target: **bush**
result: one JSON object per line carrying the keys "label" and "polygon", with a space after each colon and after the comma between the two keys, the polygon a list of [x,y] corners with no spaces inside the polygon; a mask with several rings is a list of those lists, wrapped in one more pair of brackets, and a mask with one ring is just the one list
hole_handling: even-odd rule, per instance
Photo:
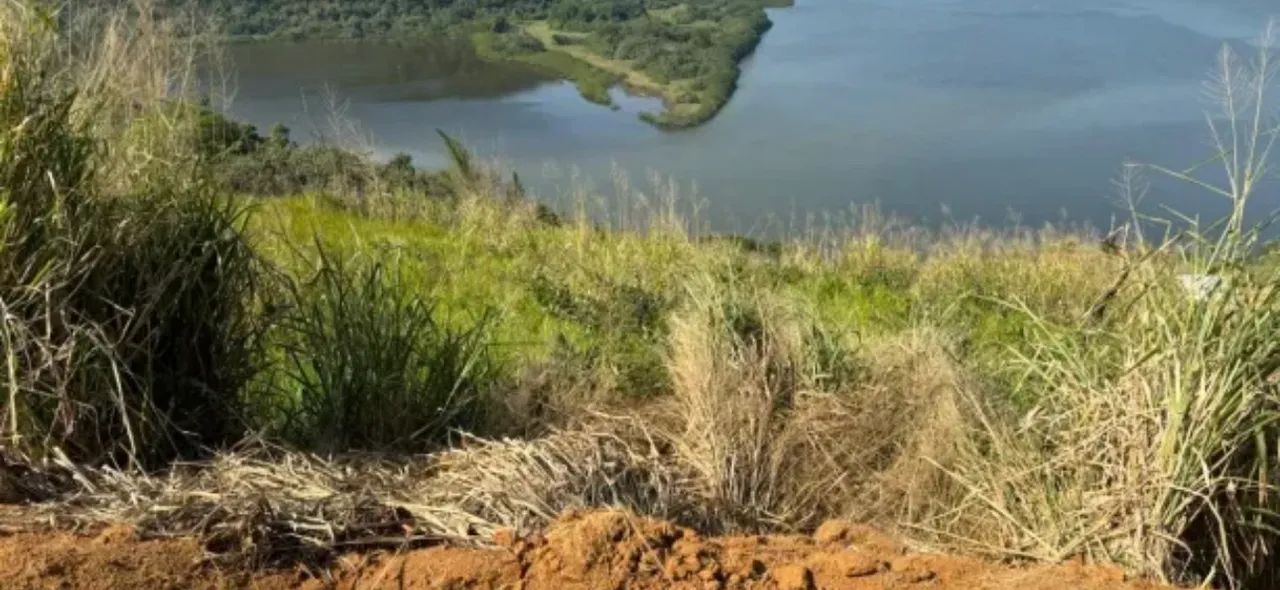
{"label": "bush", "polygon": [[460,330],[447,324],[429,297],[420,295],[400,273],[395,261],[345,260],[320,245],[318,266],[310,281],[290,287],[289,309],[284,312],[273,337],[281,362],[267,379],[284,418],[279,427],[286,438],[306,448],[333,452],[355,449],[375,450],[424,451],[444,443],[452,429],[471,429],[481,425],[486,399],[499,374],[490,353],[492,316],[485,315]]}
{"label": "bush", "polygon": [[492,35],[491,49],[503,55],[518,55],[544,52],[547,48],[539,39],[521,30]]}
{"label": "bush", "polygon": [[399,154],[384,164],[373,162],[365,155],[328,144],[300,146],[290,138],[290,129],[280,124],[275,124],[264,138],[255,126],[231,121],[221,114],[207,108],[187,106],[196,116],[196,150],[210,170],[218,187],[233,193],[262,196],[288,195],[314,191],[358,196],[408,191],[444,197],[452,194],[452,188],[445,174],[421,170],[415,167],[409,154]]}

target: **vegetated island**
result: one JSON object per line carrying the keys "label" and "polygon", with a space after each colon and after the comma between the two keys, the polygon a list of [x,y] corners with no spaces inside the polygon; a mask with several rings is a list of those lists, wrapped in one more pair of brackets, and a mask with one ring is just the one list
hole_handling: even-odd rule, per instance
{"label": "vegetated island", "polygon": [[662,98],[664,112],[642,114],[643,119],[664,129],[694,128],[714,117],[732,97],[740,74],[739,62],[751,53],[772,24],[764,8],[790,6],[794,0],[515,0],[504,2],[477,0],[357,0],[342,2],[315,2],[308,0],[204,0],[198,4],[214,12],[234,39],[400,39],[445,34],[469,38],[482,58],[522,62],[574,81],[583,96],[594,103],[612,105],[609,88],[620,84],[632,93]]}

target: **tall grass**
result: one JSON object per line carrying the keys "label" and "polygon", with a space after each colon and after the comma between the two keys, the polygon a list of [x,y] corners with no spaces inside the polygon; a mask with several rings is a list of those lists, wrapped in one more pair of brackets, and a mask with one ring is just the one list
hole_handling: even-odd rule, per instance
{"label": "tall grass", "polygon": [[459,329],[437,310],[430,294],[420,293],[403,278],[394,255],[386,252],[386,260],[372,260],[360,255],[348,259],[321,246],[313,277],[293,286],[286,310],[273,329],[273,341],[283,358],[277,369],[268,375],[284,415],[283,435],[306,448],[335,452],[353,449],[380,450],[430,450],[445,442],[452,429],[474,429],[482,426],[484,408],[499,376],[491,350],[491,316],[485,315]]}
{"label": "tall grass", "polygon": [[1263,226],[1247,226],[1247,211],[1269,169],[1267,161],[1276,138],[1268,89],[1276,70],[1270,35],[1255,60],[1246,62],[1227,49],[1213,89],[1223,111],[1209,120],[1227,182],[1223,187],[1200,179],[1195,171],[1159,170],[1230,200],[1230,214],[1209,227],[1188,219],[1183,232],[1163,242],[1140,242],[1119,254],[1126,264],[1100,322],[1076,328],[1030,312],[1032,349],[1012,358],[1023,373],[1019,388],[1035,391],[1035,406],[1013,421],[993,411],[988,400],[973,404],[982,429],[955,475],[970,493],[952,514],[964,519],[976,548],[1057,561],[1076,554],[1125,564],[1135,570],[1180,582],[1206,581],[1225,587],[1271,587],[1280,579],[1275,547],[1280,538],[1279,456],[1280,442],[1280,340],[1280,298],[1275,270],[1250,262],[1261,244]]}
{"label": "tall grass", "polygon": [[[170,166],[148,165],[146,183],[130,181],[104,162],[117,153],[102,146],[128,147],[136,158],[157,158],[147,142],[132,142],[100,125],[118,105],[114,94],[87,92],[96,65],[70,54],[56,18],[38,5],[9,2],[0,5],[0,343],[4,343],[4,423],[0,432],[10,448],[36,453],[58,446],[79,460],[113,460],[142,465],[192,453],[239,437],[239,386],[249,373],[253,334],[252,309],[256,284],[256,256],[242,237],[243,211],[209,191],[170,143]],[[158,98],[129,105],[137,120],[167,108]],[[93,53],[93,59],[108,60],[109,53]]]}
{"label": "tall grass", "polygon": [[[827,469],[842,443],[828,439],[811,446],[810,429],[820,429],[822,418],[838,414],[845,389],[857,372],[846,341],[825,331],[782,301],[746,287],[704,276],[691,281],[687,301],[671,317],[667,366],[672,384],[674,415],[679,417],[671,428],[672,445],[679,460],[693,472],[710,509],[728,526],[807,526],[816,518],[817,508],[840,487],[842,477],[812,478],[802,473]],[[860,440],[859,433],[849,432],[850,440]]]}
{"label": "tall grass", "polygon": [[669,366],[678,414],[684,418],[680,433],[675,438],[677,451],[699,476],[708,499],[726,511],[747,509],[761,512],[755,515],[725,515],[728,520],[769,518],[781,510],[784,467],[774,445],[802,389],[817,386],[807,380],[817,372],[806,370],[802,337],[794,323],[777,318],[778,310],[765,309],[726,297],[730,292],[706,278],[692,295],[684,313],[673,316]]}

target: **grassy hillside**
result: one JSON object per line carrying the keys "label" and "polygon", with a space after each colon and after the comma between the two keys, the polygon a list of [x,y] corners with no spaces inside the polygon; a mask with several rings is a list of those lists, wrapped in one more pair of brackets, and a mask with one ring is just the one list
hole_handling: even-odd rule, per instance
{"label": "grassy hillside", "polygon": [[[173,36],[146,11],[98,21],[96,29],[68,30],[36,6],[0,5],[0,425],[5,479],[16,465],[115,465],[126,471],[160,470],[253,440],[340,459],[322,468],[314,458],[287,464],[281,472],[377,473],[393,487],[406,473],[429,472],[431,484],[407,500],[350,495],[291,497],[292,516],[254,529],[250,548],[228,541],[211,522],[264,517],[262,491],[233,511],[209,506],[207,489],[187,495],[200,500],[145,521],[162,532],[169,517],[196,523],[213,547],[302,555],[297,536],[317,531],[305,554],[338,551],[355,533],[333,523],[363,510],[379,523],[361,532],[474,539],[499,527],[537,525],[574,506],[614,504],[714,531],[806,531],[830,517],[879,523],[921,544],[1006,559],[1113,563],[1134,575],[1268,589],[1277,578],[1277,446],[1280,442],[1280,295],[1276,263],[1242,211],[1266,187],[1267,113],[1231,102],[1223,113],[1245,117],[1217,136],[1242,156],[1219,158],[1233,182],[1211,191],[1232,201],[1234,214],[1216,224],[1142,222],[1105,239],[1084,232],[916,228],[867,212],[771,241],[711,234],[677,202],[623,201],[595,215],[550,210],[529,199],[517,178],[483,165],[447,136],[449,170],[419,171],[404,157],[382,163],[336,146],[299,147],[279,128],[264,135],[195,104],[188,81],[194,38]],[[1231,76],[1266,97],[1270,54],[1264,46],[1257,68],[1233,62]],[[255,475],[235,485],[256,484],[271,470],[252,462]],[[123,493],[130,502],[155,490]]]}

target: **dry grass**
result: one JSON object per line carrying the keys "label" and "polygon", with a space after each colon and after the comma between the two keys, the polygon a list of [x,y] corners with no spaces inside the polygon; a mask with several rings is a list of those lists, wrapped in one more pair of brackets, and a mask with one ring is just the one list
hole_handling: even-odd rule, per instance
{"label": "dry grass", "polygon": [[1090,301],[1086,294],[1102,293],[1122,270],[1123,260],[1104,251],[1083,237],[1047,231],[1031,236],[1013,237],[990,234],[959,236],[945,240],[931,247],[930,253],[919,266],[917,279],[912,286],[918,298],[945,314],[951,311],[966,297],[1025,305],[1057,321],[1076,321],[1088,312]]}
{"label": "dry grass", "polygon": [[675,414],[683,418],[672,437],[677,455],[696,472],[705,499],[730,522],[794,522],[793,506],[789,506],[782,492],[787,459],[777,446],[778,437],[800,396],[817,388],[817,367],[810,366],[801,325],[784,316],[787,312],[771,301],[736,300],[710,277],[705,277],[692,288],[689,305],[671,319],[669,370],[673,381]]}
{"label": "dry grass", "polygon": [[669,364],[674,390],[671,414],[679,417],[668,430],[677,459],[696,473],[699,491],[725,528],[804,530],[834,516],[889,523],[914,519],[934,509],[945,485],[933,462],[948,462],[948,447],[962,435],[958,404],[962,377],[935,336],[916,331],[854,351],[847,339],[823,332],[798,313],[763,295],[741,295],[705,279],[687,306],[672,317]]}
{"label": "dry grass", "polygon": [[[867,371],[840,411],[824,420],[819,417],[798,419],[796,425],[816,441],[814,447],[840,445],[846,458],[825,467],[828,472],[848,473],[849,485],[838,497],[842,505],[831,513],[857,521],[869,521],[896,527],[908,534],[918,533],[911,528],[946,507],[956,490],[940,468],[954,463],[957,443],[965,438],[964,396],[976,388],[966,370],[959,366],[945,337],[934,330],[919,328],[867,344],[861,355]],[[804,427],[810,422],[829,425],[826,431]],[[821,477],[819,471],[808,477]]]}
{"label": "dry grass", "polygon": [[[1274,268],[1251,264],[1262,243],[1260,228],[1246,226],[1246,211],[1269,167],[1269,154],[1280,133],[1268,111],[1277,103],[1267,95],[1277,70],[1275,35],[1262,39],[1257,59],[1245,62],[1226,49],[1220,76],[1212,86],[1224,111],[1208,120],[1228,182],[1222,188],[1196,178],[1195,171],[1156,169],[1230,199],[1233,211],[1215,227],[1189,221],[1176,237],[1121,252],[1126,267],[1119,275],[1111,304],[1083,329],[1064,329],[1045,314],[1025,311],[1033,327],[1030,352],[1010,356],[1022,375],[1017,388],[1035,392],[1036,403],[1021,416],[1011,417],[989,399],[973,399],[977,430],[951,474],[968,492],[940,526],[969,549],[1049,561],[1080,555],[1099,561],[1120,563],[1133,571],[1178,582],[1206,583],[1227,587],[1274,587],[1280,576],[1274,549],[1280,525],[1275,454],[1280,432],[1280,341],[1280,295]],[[1187,277],[1211,287],[1191,290],[1182,283]]]}
{"label": "dry grass", "polygon": [[826,518],[843,517],[887,523],[908,520],[934,508],[943,485],[926,456],[945,462],[950,442],[938,434],[955,431],[954,399],[961,380],[936,337],[923,331],[872,345],[858,358],[841,356],[837,344],[820,338],[797,312],[730,294],[708,282],[690,306],[673,315],[670,365],[679,396],[626,418],[594,414],[570,427],[533,440],[483,440],[464,436],[456,449],[422,457],[355,455],[333,459],[262,447],[220,454],[206,463],[178,465],[161,475],[79,467],[62,460],[32,472],[9,468],[28,498],[55,502],[37,506],[37,514],[66,526],[121,521],[137,525],[145,535],[199,535],[218,558],[264,565],[298,560],[320,564],[342,551],[440,542],[485,543],[501,528],[536,531],[568,510],[611,506],[709,531],[768,531],[810,529]]}
{"label": "dry grass", "polygon": [[339,552],[377,548],[398,548],[444,541],[486,544],[498,529],[538,530],[563,512],[576,508],[610,506],[694,524],[702,524],[681,471],[667,462],[655,443],[637,423],[607,419],[598,426],[556,433],[533,441],[470,441],[454,451],[423,457],[357,455],[329,458],[260,446],[219,454],[207,462],[176,465],[163,474],[151,475],[108,468],[92,469],[58,460],[36,469],[9,467],[2,471],[13,486],[30,498],[58,501],[34,506],[33,519],[63,526],[85,526],[111,522],[135,524],[143,535],[200,537],[214,556],[252,566],[296,562],[322,564]]}
{"label": "dry grass", "polygon": [[1075,343],[1047,331],[1033,355],[1013,361],[1025,371],[1026,385],[1041,391],[1040,402],[1016,422],[992,412],[986,401],[974,400],[981,430],[953,475],[970,493],[953,509],[958,517],[971,519],[957,527],[973,549],[1055,562],[1079,554],[1183,582],[1208,577],[1230,586],[1271,574],[1270,532],[1275,523],[1275,468],[1269,456],[1277,429],[1277,397],[1273,377],[1280,364],[1280,352],[1272,336],[1278,328],[1273,287],[1254,288],[1238,282],[1231,291],[1204,303],[1191,302],[1166,273],[1145,276],[1148,290],[1116,327]]}
{"label": "dry grass", "polygon": [[478,534],[486,538],[500,528],[514,528],[522,532],[534,532],[568,510],[597,507],[613,507],[697,526],[706,526],[710,521],[705,509],[691,492],[691,473],[673,462],[665,443],[643,422],[635,419],[597,416],[586,423],[536,440],[473,441],[468,447],[443,454],[435,460],[435,475],[417,499],[401,506],[416,514],[430,515],[445,529],[457,534]]}
{"label": "dry grass", "polygon": [[[0,342],[5,370],[0,379],[5,395],[0,433],[8,447],[38,452],[57,446],[81,460],[113,459],[133,463],[161,460],[236,436],[234,397],[246,367],[251,331],[247,311],[255,290],[256,257],[240,234],[243,210],[205,189],[191,168],[190,135],[174,134],[186,143],[135,141],[128,130],[158,120],[169,126],[187,120],[166,101],[179,90],[165,85],[178,52],[150,32],[130,30],[127,21],[107,18],[93,32],[60,28],[56,18],[36,4],[0,2]],[[133,74],[165,78],[148,86]]]}
{"label": "dry grass", "polygon": [[[62,6],[61,24],[46,53],[61,77],[61,86],[77,89],[76,116],[99,142],[99,149],[103,151],[99,173],[104,187],[122,193],[166,179],[176,169],[192,175],[199,154],[195,142],[199,113],[179,102],[204,97],[214,109],[226,108],[230,92],[223,70],[223,49],[211,20],[196,10],[170,11],[160,19],[155,0],[129,0],[112,6]],[[36,3],[8,2],[8,7],[31,14],[42,6]]]}

